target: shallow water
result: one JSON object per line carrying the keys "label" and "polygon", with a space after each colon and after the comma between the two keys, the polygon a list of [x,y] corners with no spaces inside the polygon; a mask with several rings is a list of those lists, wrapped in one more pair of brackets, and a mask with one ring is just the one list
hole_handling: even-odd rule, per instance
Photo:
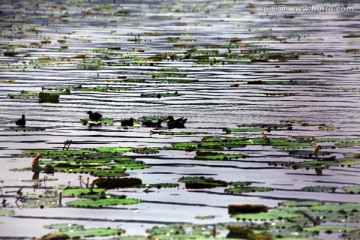
{"label": "shallow water", "polygon": [[[32,178],[32,172],[13,172],[8,169],[30,167],[31,158],[18,158],[14,155],[26,149],[60,149],[67,138],[73,140],[72,148],[87,148],[103,146],[169,146],[174,142],[199,140],[203,137],[226,135],[221,129],[247,123],[276,123],[284,119],[301,119],[311,123],[323,123],[341,128],[333,131],[321,131],[314,127],[297,126],[293,131],[279,131],[268,133],[272,136],[309,135],[317,137],[359,137],[360,92],[346,92],[340,88],[357,88],[359,79],[359,53],[345,53],[349,49],[356,49],[360,43],[359,38],[343,38],[348,34],[358,34],[360,4],[352,4],[353,12],[263,13],[261,7],[272,2],[257,3],[255,9],[247,8],[253,1],[230,1],[210,2],[198,0],[186,1],[113,1],[68,1],[60,5],[57,1],[37,1],[38,5],[22,1],[1,2],[1,51],[14,50],[20,53],[14,57],[0,56],[0,136],[1,186],[4,196],[16,212],[15,216],[0,218],[0,237],[27,237],[39,236],[50,232],[42,226],[49,223],[81,223],[88,227],[108,226],[125,228],[128,235],[145,234],[145,229],[151,226],[178,222],[208,224],[231,221],[227,211],[228,204],[241,203],[258,203],[274,206],[281,201],[292,199],[328,200],[342,202],[360,202],[358,195],[342,193],[312,193],[300,191],[302,187],[316,185],[347,186],[359,184],[360,169],[357,165],[350,168],[330,167],[321,177],[311,171],[272,167],[262,161],[291,159],[287,152],[262,146],[247,147],[241,150],[250,155],[249,161],[201,161],[192,159],[195,153],[172,151],[162,151],[154,157],[140,155],[139,160],[151,165],[150,169],[129,171],[131,177],[140,177],[145,183],[176,182],[180,177],[190,175],[209,176],[226,181],[252,181],[261,186],[274,187],[275,191],[237,195],[226,195],[223,188],[204,190],[186,190],[182,184],[179,188],[162,189],[149,193],[133,190],[112,190],[117,194],[143,199],[144,203],[101,209],[87,209],[63,207],[56,209],[20,209],[14,205],[14,191],[23,186],[25,192],[32,192],[31,183],[21,182]],[[81,60],[70,57],[83,53],[97,60],[102,53],[108,56],[107,62],[129,61],[134,57],[148,57],[167,52],[185,54],[189,48],[175,48],[174,44],[187,44],[201,50],[217,44],[220,53],[228,53],[227,45],[232,38],[240,38],[243,45],[229,49],[233,52],[262,48],[277,52],[308,52],[297,59],[285,61],[250,62],[246,60],[222,60],[224,64],[204,65],[196,63],[194,59],[166,60],[142,66],[103,66],[93,69],[80,68]],[[151,115],[169,115],[189,117],[185,131],[208,131],[207,135],[183,136],[150,135],[150,128],[135,128],[119,132],[118,125],[91,128],[81,125],[80,119],[85,117],[88,110],[98,111],[107,117],[118,119]],[[28,90],[40,91],[42,87],[107,85],[134,88],[130,91],[112,92],[79,92],[69,95],[61,95],[59,103],[40,103],[35,99],[9,99],[7,94]],[[163,68],[176,67],[186,74],[186,79],[199,81],[173,84],[159,83],[151,75]],[[46,128],[44,132],[13,132],[8,130],[21,115],[26,114],[28,126]],[[245,81],[259,79],[265,81],[298,81],[324,83],[320,85],[249,85]],[[129,10],[130,16],[115,16],[113,10],[95,11],[86,16],[82,11],[104,4]],[[56,181],[48,184],[78,185],[78,174],[55,173]],[[140,98],[141,93],[168,91],[185,94],[179,97],[158,98]],[[49,57],[58,59],[41,63],[35,68],[28,63],[40,57]],[[119,80],[118,76],[125,76],[129,79],[145,79],[139,83],[111,82],[107,80]],[[110,46],[122,49],[103,53],[93,50]],[[266,96],[274,92],[291,92],[294,96]],[[229,136],[259,136],[259,133],[234,133]],[[217,215],[214,219],[200,220],[194,217],[210,215]],[[50,44],[34,45],[44,39],[52,40]],[[181,37],[178,42],[167,41],[169,37]],[[275,36],[280,39],[261,39],[260,36]],[[307,69],[307,72],[288,72],[295,69]],[[240,87],[229,87],[234,82],[240,83]],[[24,71],[21,61],[25,61],[28,65]],[[140,41],[128,40],[140,35]],[[66,39],[66,44],[58,43],[58,39]],[[133,49],[142,49],[144,53],[135,53]],[[60,18],[67,11],[70,17]],[[287,6],[296,1],[287,1]],[[353,152],[357,152],[359,147],[354,147]],[[13,83],[3,82],[14,79]]]}

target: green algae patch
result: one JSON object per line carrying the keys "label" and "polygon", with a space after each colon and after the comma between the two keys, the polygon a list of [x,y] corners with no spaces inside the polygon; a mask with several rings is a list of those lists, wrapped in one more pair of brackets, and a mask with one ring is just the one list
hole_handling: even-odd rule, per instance
{"label": "green algae patch", "polygon": [[120,196],[108,194],[97,194],[91,197],[91,195],[85,195],[81,197],[89,198],[91,199],[82,199],[66,202],[66,205],[70,207],[92,208],[98,208],[115,205],[123,205],[136,204],[141,202],[143,202],[139,199],[126,198],[125,196]]}
{"label": "green algae patch", "polygon": [[0,216],[11,216],[15,214],[14,210],[8,209],[0,209]]}
{"label": "green algae patch", "polygon": [[76,230],[62,231],[58,233],[69,235],[68,236],[73,239],[78,238],[99,237],[111,236],[116,235],[120,235],[126,232],[124,231],[126,230],[119,228],[91,228],[87,229],[82,229]]}
{"label": "green algae patch", "polygon": [[233,188],[225,189],[225,191],[226,193],[235,194],[249,193],[258,192],[263,192],[272,191],[275,189],[268,187],[235,187]]}
{"label": "green algae patch", "polygon": [[221,180],[217,180],[212,178],[200,177],[182,177],[177,181],[185,183],[185,187],[188,189],[197,189],[210,188],[221,187],[225,187],[229,184],[226,182]]}
{"label": "green algae patch", "polygon": [[220,152],[204,151],[196,151],[196,154],[195,159],[200,160],[226,160],[243,159],[249,156],[245,154],[228,154]]}
{"label": "green algae patch", "polygon": [[80,121],[81,121],[83,125],[112,125],[117,121],[111,118],[101,118],[100,120],[96,121],[91,120],[88,118],[86,119],[80,119]]}

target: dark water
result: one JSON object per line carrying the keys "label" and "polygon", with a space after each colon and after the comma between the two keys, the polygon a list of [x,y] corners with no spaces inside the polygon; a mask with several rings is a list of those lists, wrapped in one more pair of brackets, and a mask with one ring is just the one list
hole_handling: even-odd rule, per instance
{"label": "dark water", "polygon": [[[206,135],[186,136],[151,136],[148,127],[120,131],[117,125],[89,129],[78,120],[84,118],[87,110],[100,111],[104,116],[119,119],[152,115],[188,116],[187,131],[207,131],[210,136],[224,135],[222,128],[247,123],[276,123],[284,119],[300,119],[312,123],[323,123],[340,128],[333,131],[320,131],[317,127],[307,128],[299,126],[291,132],[285,131],[272,132],[272,136],[309,135],[320,137],[359,137],[360,93],[342,89],[359,88],[359,38],[343,38],[349,34],[358,34],[360,4],[347,4],[354,9],[349,12],[262,12],[263,4],[274,4],[269,1],[253,5],[252,1],[196,1],[114,1],[105,2],[85,1],[68,1],[61,3],[57,1],[1,1],[1,52],[16,51],[18,56],[0,56],[0,135],[1,189],[16,212],[15,216],[0,218],[0,236],[33,237],[48,233],[42,226],[51,223],[80,223],[88,227],[121,227],[126,229],[128,234],[142,234],[149,226],[177,222],[208,224],[230,221],[226,205],[236,203],[259,203],[274,206],[280,201],[291,199],[329,200],[343,202],[359,202],[358,196],[342,193],[312,193],[300,191],[302,187],[315,185],[350,186],[359,184],[359,167],[343,168],[332,167],[319,177],[311,171],[280,168],[275,170],[262,161],[292,159],[286,152],[261,146],[248,147],[243,150],[251,156],[245,161],[201,161],[193,159],[194,153],[171,151],[160,152],[159,157],[141,157],[142,161],[153,166],[149,169],[129,171],[131,176],[141,178],[145,183],[176,182],[181,176],[194,175],[208,176],[227,181],[251,181],[260,186],[274,187],[275,191],[240,195],[226,195],[223,188],[200,191],[185,190],[183,184],[178,188],[164,189],[146,194],[141,191],[114,190],[115,193],[143,199],[145,203],[101,209],[82,209],[65,207],[56,209],[21,209],[14,206],[13,193],[7,193],[24,186],[24,192],[32,192],[31,183],[21,182],[31,178],[31,172],[13,172],[8,169],[29,167],[31,159],[13,157],[25,149],[48,148],[60,149],[67,138],[74,141],[73,148],[86,148],[102,146],[169,146],[171,142],[199,140]],[[303,52],[298,58],[285,61],[250,62],[248,58],[231,60],[219,56],[220,65],[198,64],[195,59],[167,60],[141,66],[103,66],[92,69],[81,68],[81,59],[71,58],[78,54],[86,54],[89,60],[101,59],[106,62],[126,62],[137,57],[147,57],[174,52],[184,55],[189,48],[218,50],[220,54],[235,53],[262,48],[278,53]],[[59,103],[39,103],[37,99],[9,99],[7,94],[28,90],[40,91],[42,87],[107,85],[134,88],[130,91],[112,92],[81,92],[61,96]],[[163,68],[178,68],[190,80],[199,80],[194,82],[173,84],[159,83],[151,75]],[[8,130],[21,115],[26,114],[28,126],[46,128],[43,132],[13,132]],[[250,80],[277,81],[298,81],[318,83],[306,85],[255,85],[245,84]],[[185,94],[179,97],[158,98],[140,98],[141,93],[168,91]],[[50,184],[77,184],[78,175],[55,173],[57,181]],[[114,82],[124,75],[129,79],[142,79],[146,82],[132,83]],[[208,220],[199,220],[194,217],[212,214],[218,217]],[[290,92],[293,96],[267,96],[266,93],[279,93]],[[122,49],[104,52],[100,49],[117,46]],[[96,11],[93,7],[106,5],[113,8]],[[129,14],[122,15],[114,13],[121,9],[129,10]],[[259,133],[243,133],[236,136],[259,136]],[[241,39],[241,44],[227,45],[236,38]],[[187,44],[187,48],[177,48],[173,44]],[[41,62],[37,59],[49,57],[54,60]],[[52,43],[36,45],[46,38]],[[229,87],[233,82],[240,83],[239,87]],[[179,37],[179,41],[173,42],[168,39]],[[296,1],[287,1],[287,7]],[[89,9],[91,13],[87,15],[83,12]],[[306,72],[290,72],[302,69]],[[38,62],[35,68],[31,61]],[[315,1],[305,1],[304,5]],[[57,40],[67,40],[63,44]]]}

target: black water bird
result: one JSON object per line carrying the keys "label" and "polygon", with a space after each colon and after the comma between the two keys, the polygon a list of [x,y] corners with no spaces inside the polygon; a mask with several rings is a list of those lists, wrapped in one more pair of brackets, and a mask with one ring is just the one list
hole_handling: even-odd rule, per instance
{"label": "black water bird", "polygon": [[92,111],[88,111],[87,114],[89,115],[89,119],[93,121],[99,121],[102,117],[102,115],[100,113],[96,112],[93,113]]}
{"label": "black water bird", "polygon": [[26,123],[25,116],[26,115],[22,115],[22,118],[17,120],[16,120],[15,124],[18,126],[22,126],[20,127],[25,128]]}
{"label": "black water bird", "polygon": [[130,127],[134,125],[134,119],[133,118],[129,118],[129,119],[122,120],[121,122],[121,126],[128,127]]}
{"label": "black water bird", "polygon": [[183,125],[186,123],[187,119],[182,117],[175,120],[173,117],[174,116],[168,116],[166,120],[167,120],[168,129],[169,128],[182,128],[186,127]]}
{"label": "black water bird", "polygon": [[155,122],[151,120],[146,120],[142,122],[142,126],[145,127],[161,127],[161,123],[164,121],[160,119],[156,122]]}

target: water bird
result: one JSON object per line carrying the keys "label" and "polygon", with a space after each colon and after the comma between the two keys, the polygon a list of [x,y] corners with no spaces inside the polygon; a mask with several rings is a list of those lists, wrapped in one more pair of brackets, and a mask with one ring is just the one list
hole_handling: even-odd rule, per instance
{"label": "water bird", "polygon": [[96,112],[93,113],[92,111],[88,111],[87,114],[89,115],[89,119],[93,121],[99,121],[102,117],[102,115],[100,113]]}
{"label": "water bird", "polygon": [[121,126],[132,127],[134,124],[134,119],[133,118],[129,118],[129,119],[122,120],[121,122]]}
{"label": "water bird", "polygon": [[183,125],[186,123],[187,119],[182,117],[175,120],[173,116],[168,116],[166,120],[167,120],[168,129],[169,128],[182,128],[186,127]]}
{"label": "water bird", "polygon": [[318,144],[315,148],[315,149],[314,153],[316,158],[318,158],[319,153],[321,149],[321,146],[319,145]]}
{"label": "water bird", "polygon": [[142,122],[142,126],[145,127],[161,127],[161,123],[164,121],[160,119],[156,122],[155,122],[151,120],[146,120]]}
{"label": "water bird", "polygon": [[15,124],[18,126],[22,126],[20,127],[25,128],[26,123],[25,116],[24,114],[23,114],[21,119],[16,120]]}

